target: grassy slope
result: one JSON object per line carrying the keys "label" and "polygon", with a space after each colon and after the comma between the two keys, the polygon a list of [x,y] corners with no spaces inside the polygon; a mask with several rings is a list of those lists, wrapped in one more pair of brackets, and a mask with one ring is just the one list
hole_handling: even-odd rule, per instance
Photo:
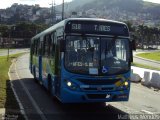
{"label": "grassy slope", "polygon": [[160,50],[159,52],[147,53],[145,53],[137,54],[137,56],[141,57],[152,60],[159,61],[160,61]]}
{"label": "grassy slope", "polygon": [[7,95],[6,96],[7,90],[6,92],[7,88],[7,81],[9,80],[8,76],[7,72],[8,74],[9,67],[11,63],[11,61],[6,62],[8,61],[6,61],[6,57],[0,57],[0,108],[4,108],[5,106],[6,99]]}
{"label": "grassy slope", "polygon": [[[6,114],[14,114],[14,112],[9,112],[7,111],[11,109],[14,110],[18,110],[19,112],[19,107],[14,95],[10,85],[10,83],[8,75],[9,68],[11,64],[11,60],[14,58],[16,58],[21,55],[25,53],[21,53],[19,54],[11,55],[8,61],[7,62],[7,58],[6,56],[0,57],[0,108],[6,108]],[[23,120],[23,118],[19,113],[20,118],[22,118]]]}

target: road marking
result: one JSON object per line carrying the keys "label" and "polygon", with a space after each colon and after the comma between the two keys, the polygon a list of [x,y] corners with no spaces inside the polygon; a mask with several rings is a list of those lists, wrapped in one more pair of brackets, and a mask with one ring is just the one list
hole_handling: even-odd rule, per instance
{"label": "road marking", "polygon": [[13,64],[13,61],[9,69],[8,74],[10,80],[11,88],[17,101],[19,105],[21,114],[24,116],[25,120],[28,120],[28,116],[27,118],[25,111],[24,110],[24,108],[16,92],[14,88],[14,86],[12,82],[12,79],[10,74],[11,72],[10,71],[13,66],[14,62]]}
{"label": "road marking", "polygon": [[20,79],[20,78],[17,71],[17,67],[16,63],[17,65],[17,60],[15,64],[14,63],[15,67],[15,71],[18,78],[20,82],[20,83],[24,89],[26,93],[28,96],[28,97],[36,110],[40,116],[42,120],[47,120],[47,119],[43,113],[40,109],[37,104],[33,98],[24,84]]}
{"label": "road marking", "polygon": [[142,110],[140,111],[148,114],[155,114],[151,112],[146,110]]}

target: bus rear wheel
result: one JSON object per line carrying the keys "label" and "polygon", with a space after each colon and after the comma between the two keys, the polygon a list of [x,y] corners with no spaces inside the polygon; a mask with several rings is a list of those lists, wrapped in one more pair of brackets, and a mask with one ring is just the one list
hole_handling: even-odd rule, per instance
{"label": "bus rear wheel", "polygon": [[52,82],[50,74],[48,77],[48,91],[51,96],[52,94]]}
{"label": "bus rear wheel", "polygon": [[36,77],[36,71],[34,66],[33,70],[33,74],[34,80],[37,84],[38,81]]}

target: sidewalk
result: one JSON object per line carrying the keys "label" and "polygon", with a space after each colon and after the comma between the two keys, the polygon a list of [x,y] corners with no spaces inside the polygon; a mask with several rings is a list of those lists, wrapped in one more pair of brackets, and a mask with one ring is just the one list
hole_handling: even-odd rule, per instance
{"label": "sidewalk", "polygon": [[[155,73],[159,73],[160,75],[160,71],[147,69],[143,68],[135,67],[136,66],[131,66],[131,69],[134,71],[132,72],[138,74],[142,79],[144,76],[144,72],[147,72],[145,71],[152,73],[150,74]],[[152,77],[151,75],[150,77]]]}
{"label": "sidewalk", "polygon": [[[29,52],[29,49],[9,49],[9,55],[21,53],[25,52]],[[0,56],[4,56],[8,55],[8,49],[0,51]]]}
{"label": "sidewalk", "polygon": [[132,66],[131,68],[133,71],[132,77],[133,76],[131,79],[132,82],[141,82],[142,85],[149,87],[157,88],[160,89],[160,71],[153,70],[141,68]]}

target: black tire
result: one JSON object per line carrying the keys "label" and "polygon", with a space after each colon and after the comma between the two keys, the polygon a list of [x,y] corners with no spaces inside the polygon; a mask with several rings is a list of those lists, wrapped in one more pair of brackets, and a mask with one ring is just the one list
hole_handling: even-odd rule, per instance
{"label": "black tire", "polygon": [[34,80],[37,84],[38,82],[38,81],[36,77],[36,72],[34,67],[33,72]]}
{"label": "black tire", "polygon": [[52,85],[51,76],[49,74],[48,79],[48,91],[51,96],[52,94]]}

